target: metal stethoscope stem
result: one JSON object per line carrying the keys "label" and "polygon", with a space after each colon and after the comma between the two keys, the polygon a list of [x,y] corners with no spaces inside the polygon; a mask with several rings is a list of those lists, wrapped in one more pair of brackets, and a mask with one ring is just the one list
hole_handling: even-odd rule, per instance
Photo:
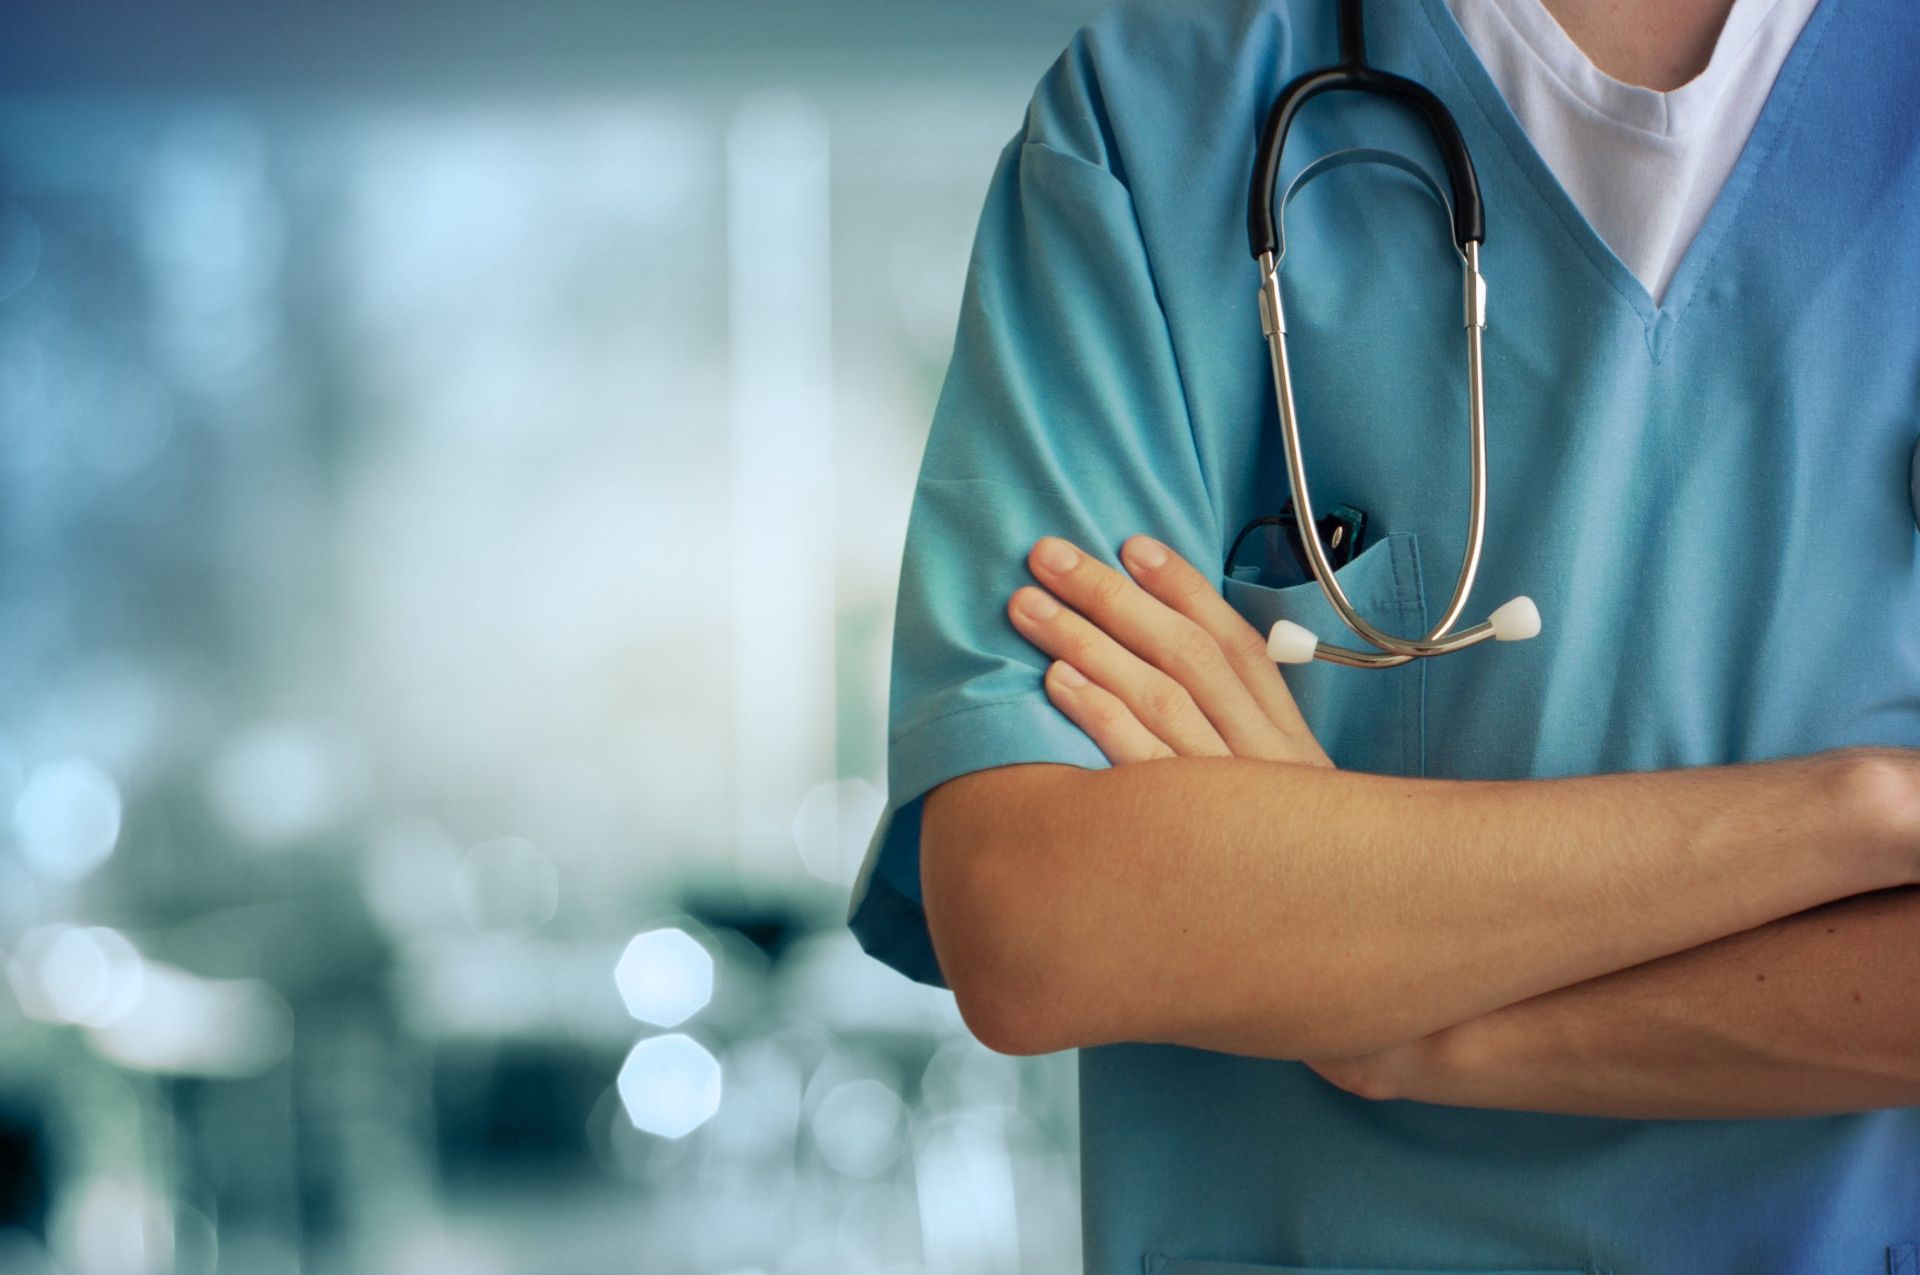
{"label": "metal stethoscope stem", "polygon": [[1357,612],[1345,594],[1318,535],[1304,462],[1285,343],[1285,322],[1278,281],[1276,253],[1268,252],[1259,255],[1261,323],[1267,340],[1294,507],[1311,571],[1338,617],[1377,651],[1364,651],[1317,641],[1308,631],[1285,620],[1274,625],[1268,652],[1280,662],[1303,662],[1316,658],[1352,667],[1389,668],[1417,659],[1455,652],[1488,639],[1519,640],[1534,636],[1539,630],[1538,612],[1528,598],[1515,598],[1497,610],[1489,620],[1451,633],[1466,606],[1477,572],[1485,537],[1487,465],[1481,344],[1486,322],[1486,289],[1479,268],[1479,242],[1468,242],[1464,249],[1464,321],[1468,350],[1471,472],[1467,544],[1454,589],[1443,615],[1423,637],[1411,640],[1386,633]]}

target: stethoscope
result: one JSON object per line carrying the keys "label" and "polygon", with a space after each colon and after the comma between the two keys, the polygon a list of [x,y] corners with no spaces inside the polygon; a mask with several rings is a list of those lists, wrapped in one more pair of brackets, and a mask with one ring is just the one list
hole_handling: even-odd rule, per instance
{"label": "stethoscope", "polygon": [[[1486,622],[1450,633],[1465,608],[1479,563],[1485,532],[1486,451],[1483,400],[1482,339],[1486,321],[1486,289],[1479,271],[1479,250],[1484,237],[1483,211],[1473,164],[1455,120],[1431,91],[1411,80],[1370,67],[1365,60],[1362,0],[1339,0],[1340,64],[1303,73],[1284,88],[1269,113],[1260,143],[1250,197],[1249,238],[1260,272],[1259,309],[1269,351],[1296,519],[1308,566],[1333,610],[1353,632],[1377,649],[1368,652],[1321,642],[1313,632],[1291,620],[1278,620],[1268,635],[1268,655],[1278,663],[1306,663],[1316,658],[1352,667],[1385,668],[1464,649],[1485,640],[1515,641],[1534,637],[1540,630],[1540,614],[1529,597],[1516,597],[1494,610]],[[1276,269],[1284,256],[1283,218],[1286,205],[1315,175],[1354,162],[1384,162],[1412,174],[1449,210],[1453,240],[1464,263],[1464,306],[1468,353],[1471,466],[1470,511],[1467,545],[1452,597],[1437,624],[1421,639],[1400,638],[1376,628],[1353,608],[1336,577],[1316,526],[1301,450],[1285,344],[1285,324]],[[1423,118],[1439,147],[1453,196],[1451,203],[1420,166],[1389,152],[1361,149],[1334,152],[1306,167],[1289,186],[1275,219],[1274,197],[1285,138],[1297,112],[1310,99],[1329,90],[1377,93],[1404,103]]]}

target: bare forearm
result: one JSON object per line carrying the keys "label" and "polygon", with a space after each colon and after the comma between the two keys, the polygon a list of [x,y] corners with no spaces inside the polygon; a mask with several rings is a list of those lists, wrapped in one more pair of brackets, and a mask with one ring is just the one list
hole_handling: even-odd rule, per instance
{"label": "bare forearm", "polygon": [[1650,963],[1536,997],[1439,1033],[1386,1068],[1384,1094],[1446,1104],[1637,1118],[1700,1119],[1811,1115],[1920,1104],[1920,890],[1901,889],[1845,900]]}
{"label": "bare forearm", "polygon": [[1334,1056],[1407,1041],[1528,998],[1713,941],[1835,899],[1908,881],[1920,856],[1887,810],[1914,772],[1906,755],[1840,755],[1757,766],[1504,784],[1406,780],[1236,758],[1180,757],[1093,773],[1046,766],[983,772],[954,781],[930,797],[922,836],[925,897],[942,965],[988,1043],[1029,1052],[1119,1040],[1156,1040],[1272,1057]]}

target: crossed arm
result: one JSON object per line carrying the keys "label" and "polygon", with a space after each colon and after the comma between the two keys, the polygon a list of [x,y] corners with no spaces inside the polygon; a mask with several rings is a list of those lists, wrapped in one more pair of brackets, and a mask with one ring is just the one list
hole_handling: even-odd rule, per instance
{"label": "crossed arm", "polygon": [[1367,1095],[1409,1097],[1445,1104],[1644,1118],[1723,1118],[1821,1114],[1920,1104],[1920,892],[1904,888],[1848,899],[1602,978],[1581,983],[1474,1019],[1403,1048],[1325,1066],[1327,1078]]}
{"label": "crossed arm", "polygon": [[1052,657],[1047,693],[1116,763],[1106,772],[1040,764],[975,772],[930,793],[922,827],[922,885],[936,949],[969,1023],[990,1046],[1024,1053],[1120,1040],[1164,1041],[1309,1062],[1331,1081],[1369,1097],[1645,1117],[1787,1115],[1920,1103],[1920,906],[1910,886],[1920,881],[1920,756],[1892,750],[1857,750],[1759,765],[1546,781],[1467,783],[1349,774],[1330,768],[1255,634],[1197,571],[1142,536],[1122,551],[1133,580],[1079,553],[1048,565],[1044,540],[1029,561],[1047,590],[1021,589],[1008,612],[1018,630]]}

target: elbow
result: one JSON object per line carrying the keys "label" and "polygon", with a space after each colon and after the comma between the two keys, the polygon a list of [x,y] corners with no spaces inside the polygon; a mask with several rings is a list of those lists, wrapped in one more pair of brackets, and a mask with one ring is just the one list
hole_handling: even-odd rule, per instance
{"label": "elbow", "polygon": [[1020,923],[1021,903],[982,879],[991,874],[984,864],[970,862],[959,881],[936,873],[924,883],[924,903],[939,965],[966,1027],[988,1049],[1007,1055],[1029,1056],[1050,1053],[1088,1043],[1078,1038],[1057,990],[1059,979],[1048,975],[1051,963],[1044,948],[1044,934]]}
{"label": "elbow", "polygon": [[[1062,992],[1061,964],[1051,947],[1058,917],[1049,918],[1039,901],[1059,896],[1047,886],[1031,839],[1008,836],[1006,828],[1024,826],[1009,783],[995,783],[992,801],[968,800],[982,794],[970,783],[1002,772],[980,772],[944,784],[927,797],[921,832],[922,900],[939,967],[968,1029],[984,1046],[1000,1054],[1029,1056],[1086,1045],[1069,1010],[1075,999]],[[1021,769],[1067,770],[1063,766]]]}
{"label": "elbow", "polygon": [[975,1038],[990,1051],[1011,1056],[1036,1056],[1074,1047],[1074,1042],[1047,1028],[1047,1017],[1039,1012],[1031,999],[1009,993],[1005,988],[990,981],[950,978],[962,1020]]}
{"label": "elbow", "polygon": [[1051,1001],[1046,980],[1040,971],[1046,962],[1033,941],[1014,932],[1004,908],[995,907],[989,895],[927,886],[924,902],[940,968],[967,1029],[988,1049],[1007,1055],[1032,1056],[1074,1047],[1077,1043]]}

